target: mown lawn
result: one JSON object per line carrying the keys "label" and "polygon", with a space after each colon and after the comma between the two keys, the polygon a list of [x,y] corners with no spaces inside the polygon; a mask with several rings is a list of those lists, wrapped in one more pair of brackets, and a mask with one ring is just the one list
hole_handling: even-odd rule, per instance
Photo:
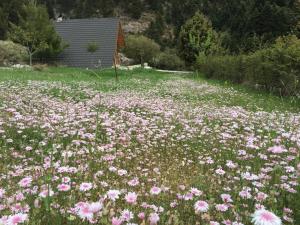
{"label": "mown lawn", "polygon": [[71,68],[48,68],[42,71],[0,69],[0,223],[9,224],[18,219],[18,224],[134,224],[252,224],[252,214],[263,208],[273,213],[282,220],[283,224],[300,224],[300,197],[299,190],[300,108],[299,99],[275,96],[243,87],[215,81],[208,81],[195,74],[181,75],[161,73],[151,70],[118,71],[119,81],[115,80],[113,69],[97,72]]}

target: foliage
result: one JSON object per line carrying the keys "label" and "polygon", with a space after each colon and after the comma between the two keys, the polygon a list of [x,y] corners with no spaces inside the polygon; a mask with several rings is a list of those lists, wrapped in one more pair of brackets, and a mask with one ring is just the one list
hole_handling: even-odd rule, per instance
{"label": "foliage", "polygon": [[5,40],[7,37],[7,33],[9,26],[9,22],[17,24],[19,22],[19,18],[18,16],[21,12],[22,14],[24,4],[28,2],[28,0],[1,0],[0,3],[0,40]]}
{"label": "foliage", "polygon": [[11,26],[9,36],[11,40],[24,46],[27,48],[28,53],[30,60],[30,65],[32,65],[32,57],[38,53],[42,56],[53,56],[59,53],[63,50],[64,46],[62,45],[60,37],[57,34],[52,23],[49,19],[48,14],[46,8],[42,6],[36,5],[34,1],[30,1],[24,8],[24,13],[20,16],[18,25],[11,23]]}
{"label": "foliage", "polygon": [[229,45],[231,52],[249,52],[260,49],[260,45],[255,45],[258,39],[263,45],[274,41],[279,36],[289,34],[296,25],[299,20],[300,14],[299,0],[277,0],[273,1],[265,0],[217,0],[213,1],[207,0],[203,0],[201,7],[201,11],[210,18],[215,29],[219,31],[227,31],[230,33],[231,37]]}
{"label": "foliage", "polygon": [[153,60],[157,55],[160,51],[160,46],[154,41],[144,36],[138,35],[129,35],[126,40],[126,47],[124,48],[124,52],[126,56],[135,60],[135,62],[139,62],[143,67],[144,63],[145,62],[152,62]]}
{"label": "foliage", "polygon": [[159,44],[162,46],[163,42],[165,41],[163,37],[163,36],[166,26],[165,22],[162,15],[157,15],[154,21],[151,21],[151,22],[148,28],[145,33],[146,36],[154,40]]}
{"label": "foliage", "polygon": [[0,41],[0,66],[6,66],[10,65],[23,63],[27,58],[27,55],[26,48],[18,44],[14,43],[10,41]]}
{"label": "foliage", "polygon": [[190,64],[194,63],[198,54],[205,55],[211,55],[220,54],[224,51],[221,46],[220,37],[217,32],[213,30],[212,25],[208,18],[199,12],[197,12],[191,19],[187,21],[180,31],[179,42],[179,48],[182,55],[185,60]]}
{"label": "foliage", "polygon": [[197,68],[205,74],[209,78],[213,78],[232,81],[238,83],[247,83],[251,85],[258,85],[272,92],[278,92],[283,95],[299,95],[300,91],[300,41],[294,34],[289,36],[284,36],[277,39],[275,44],[268,48],[260,50],[248,55],[226,56],[219,56],[199,57],[197,63]]}
{"label": "foliage", "polygon": [[155,58],[153,64],[153,66],[160,69],[173,70],[180,70],[184,69],[185,65],[183,60],[178,56],[177,56],[176,52],[168,49],[167,50],[158,54]]}
{"label": "foliage", "polygon": [[97,51],[99,49],[99,45],[97,43],[93,42],[89,43],[87,46],[87,50],[89,53],[93,53]]}

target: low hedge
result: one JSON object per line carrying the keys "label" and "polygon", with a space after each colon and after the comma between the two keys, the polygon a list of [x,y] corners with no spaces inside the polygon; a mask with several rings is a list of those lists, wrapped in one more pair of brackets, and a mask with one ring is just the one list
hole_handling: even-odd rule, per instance
{"label": "low hedge", "polygon": [[1,41],[0,39],[0,66],[10,66],[14,64],[20,64],[24,63],[27,59],[28,55],[27,56],[26,48],[18,44],[14,43],[11,41]]}
{"label": "low hedge", "polygon": [[208,78],[211,78],[224,80],[228,80],[235,83],[245,83],[254,86],[259,86],[269,91],[278,93],[282,95],[299,95],[300,91],[300,39],[293,35],[278,38],[273,46],[269,48],[260,50],[248,55],[222,56],[199,56],[197,60],[196,68]]}

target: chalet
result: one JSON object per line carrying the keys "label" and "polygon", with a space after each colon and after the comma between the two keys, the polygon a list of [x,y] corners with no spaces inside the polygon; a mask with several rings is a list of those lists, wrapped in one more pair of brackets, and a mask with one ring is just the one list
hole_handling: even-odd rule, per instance
{"label": "chalet", "polygon": [[[106,68],[111,67],[115,64],[119,64],[119,60],[118,53],[121,47],[123,47],[125,43],[122,28],[118,18],[93,18],[89,19],[72,19],[62,20],[55,22],[55,28],[58,34],[67,45],[67,48],[54,60],[61,64],[74,67],[91,68],[101,67]],[[88,46],[92,44],[97,46],[92,53],[88,50]]]}

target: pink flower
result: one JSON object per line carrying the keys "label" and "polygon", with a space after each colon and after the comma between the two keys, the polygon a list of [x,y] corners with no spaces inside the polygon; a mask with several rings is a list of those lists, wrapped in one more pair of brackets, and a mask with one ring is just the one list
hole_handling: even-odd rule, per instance
{"label": "pink flower", "polygon": [[196,188],[191,188],[190,192],[191,192],[193,195],[198,196],[202,195],[202,191],[201,191]]}
{"label": "pink flower", "polygon": [[233,200],[232,200],[230,195],[228,194],[221,194],[221,199],[222,197],[223,202],[228,203],[233,202]]}
{"label": "pink flower", "polygon": [[66,184],[59,184],[57,187],[59,191],[65,192],[70,190],[71,189],[70,185]]}
{"label": "pink flower", "polygon": [[109,190],[107,193],[108,198],[112,200],[112,201],[116,201],[119,197],[120,193],[121,195],[120,191],[116,190]]}
{"label": "pink flower", "polygon": [[196,213],[205,212],[207,212],[209,208],[209,206],[207,202],[203,201],[198,201],[194,204],[194,208],[196,212]]}
{"label": "pink flower", "polygon": [[156,225],[158,222],[160,218],[158,214],[156,213],[150,213],[149,217],[149,221],[150,225]]}
{"label": "pink flower", "polygon": [[103,207],[103,204],[100,202],[94,202],[90,204],[89,207],[90,211],[94,213],[96,213],[100,211]]}
{"label": "pink flower", "polygon": [[126,209],[121,212],[121,216],[122,220],[128,222],[134,218],[134,214],[130,211],[127,209]]}
{"label": "pink flower", "polygon": [[9,216],[7,223],[9,225],[15,225],[20,223],[24,223],[27,219],[28,221],[28,216],[27,214],[19,213],[14,215]]}
{"label": "pink flower", "polygon": [[127,182],[129,186],[136,186],[140,183],[139,182],[138,178],[135,178]]}
{"label": "pink flower", "polygon": [[93,217],[93,213],[90,208],[89,205],[85,205],[81,207],[80,207],[77,213],[80,218],[83,219],[91,220]]}
{"label": "pink flower", "polygon": [[281,219],[271,212],[263,209],[259,209],[261,210],[256,210],[254,214],[252,216],[252,223],[255,225],[281,225]]}
{"label": "pink flower", "polygon": [[145,213],[144,212],[140,212],[138,215],[138,218],[142,220],[145,219]]}
{"label": "pink flower", "polygon": [[49,193],[48,190],[43,190],[45,191],[40,192],[39,197],[44,198],[48,197],[49,195],[50,197],[53,196],[54,192],[50,189]]}
{"label": "pink flower", "polygon": [[69,183],[71,181],[70,177],[63,177],[62,180],[63,183]]}
{"label": "pink flower", "polygon": [[208,224],[213,225],[220,225],[220,223],[215,221],[210,221],[210,223]]}
{"label": "pink flower", "polygon": [[87,191],[91,190],[93,186],[92,183],[82,183],[80,186],[79,190],[84,192]]}
{"label": "pink flower", "polygon": [[228,206],[224,204],[218,204],[215,206],[217,210],[218,211],[224,212],[228,210]]}
{"label": "pink flower", "polygon": [[157,195],[161,193],[161,188],[154,186],[156,187],[152,187],[150,191],[151,194],[153,195]]}
{"label": "pink flower", "polygon": [[284,152],[288,152],[287,151],[283,146],[275,146],[268,148],[268,151],[274,153],[275,154],[279,154]]}
{"label": "pink flower", "polygon": [[124,221],[120,218],[114,217],[112,219],[112,225],[121,225],[123,222]]}
{"label": "pink flower", "polygon": [[32,177],[27,177],[23,178],[19,183],[18,182],[19,186],[24,187],[30,187],[32,182]]}
{"label": "pink flower", "polygon": [[125,199],[127,203],[131,204],[135,204],[137,200],[137,194],[134,192],[128,192],[130,193],[126,194]]}
{"label": "pink flower", "polygon": [[220,168],[216,170],[215,169],[215,173],[219,175],[224,175],[225,173],[226,172],[222,169]]}

